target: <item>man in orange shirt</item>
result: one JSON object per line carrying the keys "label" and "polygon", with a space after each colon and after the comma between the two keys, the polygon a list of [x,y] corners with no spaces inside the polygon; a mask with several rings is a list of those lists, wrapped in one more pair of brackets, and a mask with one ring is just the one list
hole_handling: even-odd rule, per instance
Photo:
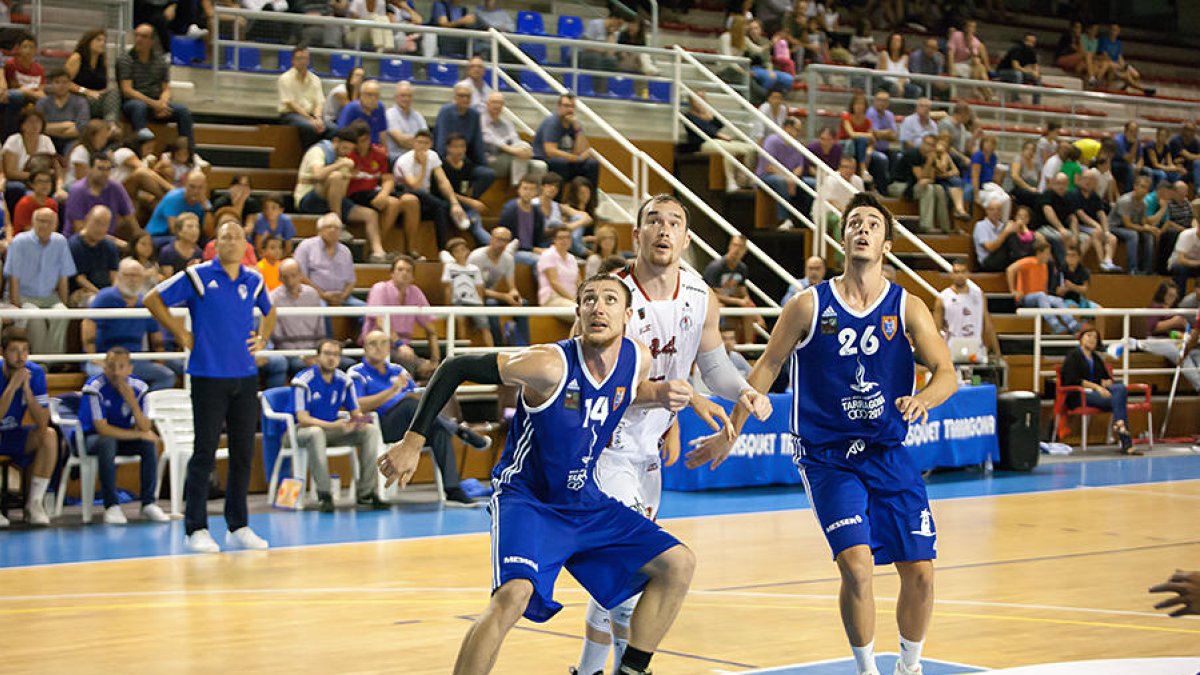
{"label": "man in orange shirt", "polygon": [[[1063,298],[1049,292],[1050,267],[1049,262],[1051,257],[1049,243],[1039,239],[1034,244],[1034,255],[1017,260],[1007,268],[1006,273],[1008,284],[1018,307],[1055,308],[1066,308]],[[1079,327],[1078,321],[1071,315],[1060,316],[1046,314],[1043,318],[1055,334],[1075,333]]]}

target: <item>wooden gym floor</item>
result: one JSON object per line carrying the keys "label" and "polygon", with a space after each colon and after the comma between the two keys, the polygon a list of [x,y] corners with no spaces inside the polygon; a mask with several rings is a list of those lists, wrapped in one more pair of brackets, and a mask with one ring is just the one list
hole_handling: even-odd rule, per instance
{"label": "wooden gym floor", "polygon": [[[182,524],[68,527],[0,533],[0,635],[0,669],[6,673],[63,672],[76,673],[227,672],[448,673],[469,621],[487,602],[490,573],[486,518],[481,513],[418,510],[372,514],[260,514],[254,524],[277,544],[270,552],[178,556]],[[1076,660],[1200,655],[1200,619],[1170,619],[1152,609],[1155,598],[1145,591],[1177,568],[1200,569],[1200,456],[1043,466],[1035,474],[962,477],[930,486],[939,540],[936,608],[925,656],[987,669]],[[666,493],[666,514],[698,514],[664,519],[664,526],[694,548],[699,562],[691,596],[652,665],[658,674],[737,672],[848,657],[836,606],[837,573],[815,520],[794,489],[701,495]],[[564,673],[578,656],[586,596],[566,574],[557,591],[566,608],[548,624],[520,623],[501,651],[496,673]],[[877,651],[896,651],[893,613],[898,579],[886,566],[877,572],[878,620]],[[407,539],[392,527],[404,520],[430,519],[466,533]],[[341,541],[318,533],[339,530]],[[29,565],[38,559],[70,564]],[[142,557],[120,559],[123,550]]]}

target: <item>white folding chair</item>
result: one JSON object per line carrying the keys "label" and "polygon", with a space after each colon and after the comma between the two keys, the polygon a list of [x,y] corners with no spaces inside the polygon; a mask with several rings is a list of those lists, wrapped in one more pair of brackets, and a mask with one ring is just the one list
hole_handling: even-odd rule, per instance
{"label": "white folding chair", "polygon": [[[187,389],[167,389],[147,393],[145,398],[146,404],[146,414],[156,426],[164,448],[157,467],[155,494],[160,495],[163,482],[164,472],[169,469],[170,501],[171,515],[182,515],[183,493],[187,464],[194,451],[194,425],[191,396]],[[216,453],[216,460],[228,460],[228,448],[219,448]]]}
{"label": "white folding chair", "polygon": [[[99,458],[86,452],[86,442],[80,421],[67,410],[63,401],[58,397],[52,397],[50,401],[51,421],[62,431],[63,439],[67,446],[67,459],[62,471],[59,485],[57,491],[54,512],[55,517],[62,515],[66,491],[72,468],[79,467],[80,477],[82,517],[83,523],[91,523],[92,511],[99,468]],[[117,455],[115,459],[116,466],[141,462],[140,456]],[[81,398],[79,405],[87,404]]]}
{"label": "white folding chair", "polygon": [[[281,439],[280,448],[272,468],[268,489],[268,498],[273,501],[277,490],[282,462],[283,458],[291,458],[293,465],[293,475],[303,481],[307,489],[302,489],[297,506],[302,509],[306,490],[315,498],[316,492],[315,483],[308,483],[308,461],[307,452],[302,450],[298,442],[295,417],[291,413],[275,411],[263,391],[258,393],[264,418],[284,423],[286,432]],[[327,458],[349,455],[351,459],[352,473],[348,488],[350,498],[355,498],[357,479],[360,468],[357,450],[354,446],[327,446],[326,451]],[[378,418],[372,413],[374,423],[378,428]]]}

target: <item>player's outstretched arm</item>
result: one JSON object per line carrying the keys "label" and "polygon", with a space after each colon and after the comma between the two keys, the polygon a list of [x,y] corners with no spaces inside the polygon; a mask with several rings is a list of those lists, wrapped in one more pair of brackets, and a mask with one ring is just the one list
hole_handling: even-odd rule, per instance
{"label": "player's outstretched arm", "polygon": [[696,360],[703,381],[710,391],[721,398],[740,403],[760,420],[764,420],[771,415],[771,404],[768,396],[752,387],[734,367],[726,352],[724,342],[720,334],[720,305],[714,292],[710,289],[708,293],[708,309],[703,327]]}
{"label": "player's outstretched arm", "polygon": [[928,366],[932,374],[931,379],[924,389],[912,396],[901,397],[895,402],[906,422],[925,421],[928,416],[928,410],[941,404],[957,390],[957,380],[949,351],[936,326],[932,316],[923,301],[911,295],[906,295],[905,324],[921,362]]}
{"label": "player's outstretched arm", "polygon": [[522,394],[530,405],[539,405],[551,395],[564,373],[564,362],[559,349],[551,345],[539,345],[518,352],[481,355],[460,355],[447,360],[435,372],[420,400],[412,422],[403,439],[378,458],[377,464],[386,481],[385,488],[398,481],[403,489],[415,472],[420,451],[439,412],[462,383],[468,381],[484,384],[510,384],[523,386]]}
{"label": "player's outstretched arm", "polygon": [[[804,292],[797,295],[785,305],[762,355],[756,363],[747,379],[749,385],[758,393],[765,394],[783,366],[789,359],[798,343],[808,335],[813,317],[814,307],[814,293]],[[720,465],[727,456],[750,413],[743,403],[739,402],[732,414],[730,424],[733,433],[715,435],[695,440],[690,443],[693,447],[686,456],[686,465],[691,469],[710,462],[713,469]]]}

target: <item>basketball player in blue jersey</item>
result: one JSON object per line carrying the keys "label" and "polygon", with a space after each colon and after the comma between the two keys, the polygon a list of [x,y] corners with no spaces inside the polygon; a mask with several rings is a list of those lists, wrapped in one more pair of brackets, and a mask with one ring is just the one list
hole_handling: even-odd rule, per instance
{"label": "basketball player in blue jersey", "polygon": [[583,283],[578,294],[577,314],[582,336],[509,353],[460,356],[446,361],[433,376],[404,438],[377,461],[387,483],[405,486],[415,471],[420,451],[438,412],[461,382],[520,385],[519,403],[503,454],[493,473],[492,521],[493,593],[489,606],[465,636],[453,672],[457,675],[474,675],[490,672],[506,634],[521,616],[544,623],[562,608],[553,598],[553,585],[564,565],[586,590],[609,610],[639,592],[643,594],[631,621],[631,637],[618,671],[623,675],[647,674],[650,658],[678,614],[690,582],[695,560],[691,551],[649,519],[603,493],[593,480],[592,469],[629,404],[655,401],[674,412],[689,404],[694,394],[685,381],[649,382],[651,356],[647,348],[623,334],[632,313],[629,289],[612,276],[594,276]]}
{"label": "basketball player in blue jersey", "polygon": [[[922,477],[903,446],[909,422],[928,419],[928,410],[944,402],[957,388],[951,357],[925,304],[882,276],[883,255],[891,249],[891,213],[875,196],[860,192],[851,199],[841,216],[846,265],[844,275],[805,290],[786,303],[765,350],[747,380],[762,392],[774,381],[782,365],[791,358],[793,398],[791,421],[795,457],[815,513],[830,545],[842,579],[839,601],[842,619],[860,675],[878,675],[874,658],[875,609],[872,584],[873,564],[895,564],[902,583],[896,610],[902,655],[895,668],[896,675],[920,674],[920,655],[932,611],[936,533]],[[689,468],[711,462],[714,468],[724,460],[733,444],[728,433],[699,440],[686,459]],[[918,357],[934,372],[928,386],[914,394],[914,346]],[[740,404],[730,419],[737,435],[749,413]]]}

